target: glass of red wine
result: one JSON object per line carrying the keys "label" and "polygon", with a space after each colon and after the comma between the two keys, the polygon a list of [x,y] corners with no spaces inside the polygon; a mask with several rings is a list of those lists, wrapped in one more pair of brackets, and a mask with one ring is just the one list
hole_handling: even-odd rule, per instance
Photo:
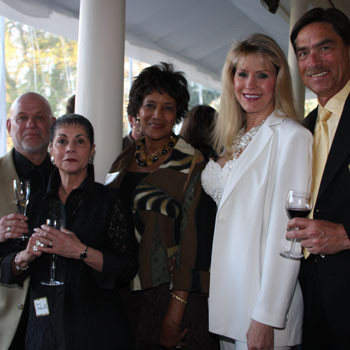
{"label": "glass of red wine", "polygon": [[[290,219],[297,217],[306,218],[312,210],[312,200],[311,193],[307,192],[300,192],[293,190],[289,190],[286,200],[285,206],[287,214]],[[295,250],[296,246],[296,239],[291,239],[291,247],[289,251],[284,251],[280,252],[281,256],[289,259],[298,260],[304,256],[300,250],[299,252]],[[294,230],[298,230],[298,227],[295,227]]]}

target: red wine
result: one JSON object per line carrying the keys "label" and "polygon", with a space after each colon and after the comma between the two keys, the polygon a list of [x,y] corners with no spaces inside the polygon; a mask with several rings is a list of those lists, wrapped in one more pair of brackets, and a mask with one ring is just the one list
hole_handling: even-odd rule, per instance
{"label": "red wine", "polygon": [[311,209],[297,209],[292,208],[288,209],[285,210],[287,210],[287,214],[290,219],[295,217],[299,217],[306,218],[309,214],[311,211]]}

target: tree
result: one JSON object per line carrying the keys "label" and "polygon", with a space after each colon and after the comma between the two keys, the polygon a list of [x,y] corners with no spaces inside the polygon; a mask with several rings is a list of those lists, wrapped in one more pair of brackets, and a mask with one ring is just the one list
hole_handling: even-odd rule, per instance
{"label": "tree", "polygon": [[75,91],[76,72],[77,60],[77,42],[63,38],[41,30],[37,30],[27,25],[24,25],[14,21],[6,20],[5,25],[6,84],[6,99],[8,109],[16,97],[28,91],[34,91],[42,95],[47,98],[51,106],[55,116],[59,116],[65,112],[65,105],[67,100]]}

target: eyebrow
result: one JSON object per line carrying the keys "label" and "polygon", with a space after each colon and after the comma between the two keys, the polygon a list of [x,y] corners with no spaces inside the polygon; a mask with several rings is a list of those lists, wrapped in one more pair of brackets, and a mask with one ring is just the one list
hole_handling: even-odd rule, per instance
{"label": "eyebrow", "polygon": [[[323,40],[313,45],[312,45],[311,49],[314,48],[318,48],[324,46],[324,45],[334,43],[334,40],[332,39],[327,38]],[[298,52],[303,51],[309,48],[308,46],[302,46],[300,47],[296,46],[296,51]]]}
{"label": "eyebrow", "polygon": [[[75,138],[83,136],[84,137],[88,138],[88,136],[84,134],[78,134],[74,136]],[[66,136],[68,135],[61,133],[56,136],[58,137],[68,137]]]}
{"label": "eyebrow", "polygon": [[[267,68],[265,68],[255,71],[255,73],[270,72],[271,72],[271,70]],[[244,68],[237,68],[237,72],[238,71],[248,72],[248,70]]]}
{"label": "eyebrow", "polygon": [[[156,104],[158,103],[154,100],[150,99],[145,99],[145,101],[143,102],[148,103],[152,103]],[[164,102],[164,104],[169,105],[173,105],[176,103],[174,102]]]}
{"label": "eyebrow", "polygon": [[[29,114],[33,112],[29,112],[21,110],[17,113],[17,115],[24,114]],[[34,114],[36,114],[34,115],[44,113],[44,111],[42,110],[37,110],[32,113]]]}

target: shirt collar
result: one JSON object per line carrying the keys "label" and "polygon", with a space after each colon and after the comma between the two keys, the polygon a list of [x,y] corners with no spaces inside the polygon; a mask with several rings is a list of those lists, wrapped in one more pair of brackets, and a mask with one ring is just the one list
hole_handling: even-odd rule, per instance
{"label": "shirt collar", "polygon": [[50,174],[50,173],[52,169],[52,165],[49,158],[49,155],[47,154],[43,162],[39,165],[35,165],[29,160],[15,149],[14,150],[13,154],[15,167],[19,178],[22,179],[30,179],[31,177],[32,171],[35,170],[44,175],[46,174]]}
{"label": "shirt collar", "polygon": [[341,116],[345,103],[347,98],[350,93],[350,79],[345,85],[342,90],[341,90],[328,101],[324,107],[332,113],[332,115],[335,115],[339,117]]}
{"label": "shirt collar", "polygon": [[[55,168],[50,177],[48,186],[47,191],[47,195],[59,196],[58,195],[58,189],[61,182],[60,176],[59,172],[57,168]],[[89,164],[88,167],[88,175],[78,187],[78,188],[74,190],[81,190],[90,193],[92,193],[94,189],[93,184],[94,186],[94,170],[93,166]]]}

